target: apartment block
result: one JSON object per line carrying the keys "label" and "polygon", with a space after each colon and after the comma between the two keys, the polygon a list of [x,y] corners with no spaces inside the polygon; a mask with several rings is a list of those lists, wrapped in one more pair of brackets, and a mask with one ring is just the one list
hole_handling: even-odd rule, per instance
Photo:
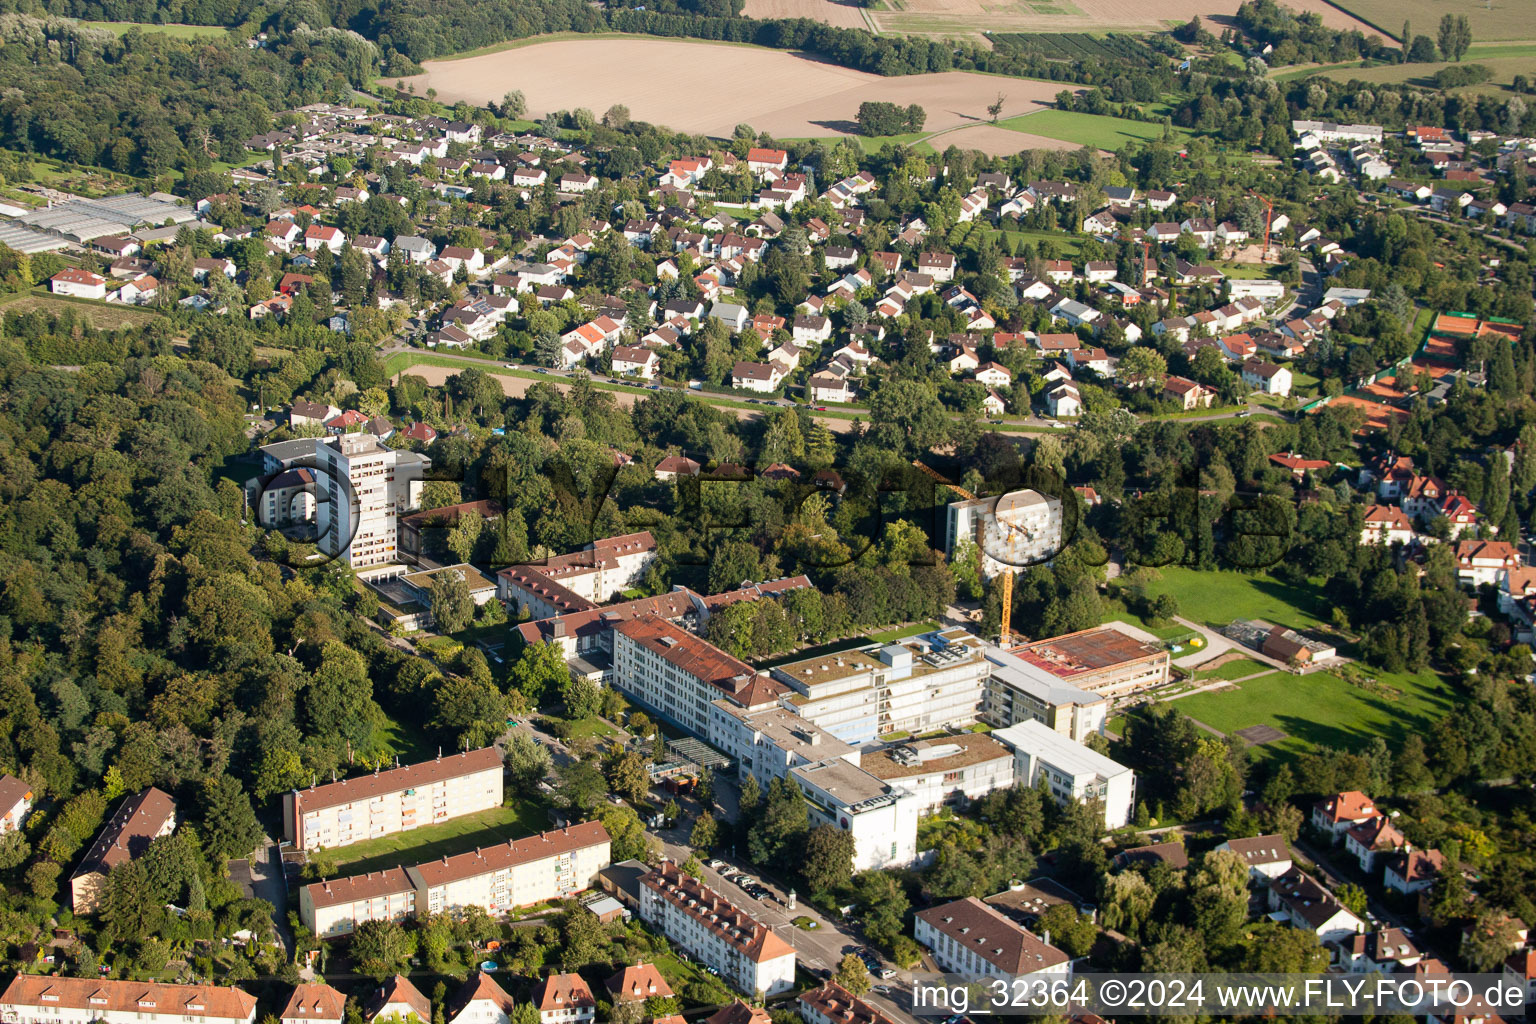
{"label": "apartment block", "polygon": [[[538,593],[537,585],[527,578],[531,575],[544,582],[556,584],[563,596],[567,594],[593,605],[605,602],[641,581],[656,556],[656,542],[648,530],[635,533],[601,539],[589,544],[582,550],[516,566],[501,573],[502,598],[528,605],[537,619],[556,612],[543,610],[547,604]],[[578,607],[563,610],[582,610]]]}
{"label": "apartment block", "polygon": [[349,934],[362,924],[372,920],[399,921],[415,914],[416,887],[402,867],[388,869],[308,884],[299,889],[299,911],[301,920],[317,937],[326,938]]}
{"label": "apartment block", "polygon": [[492,746],[410,765],[290,792],[282,798],[284,835],[297,849],[332,848],[400,832],[501,806],[503,799],[503,771],[500,752]]}
{"label": "apartment block", "polygon": [[398,520],[402,514],[419,508],[424,475],[431,464],[427,458],[411,451],[386,448],[371,434],[364,432],[315,440],[315,466],[317,470],[316,523],[320,551],[355,569],[398,562],[397,542]]}
{"label": "apartment block", "polygon": [[17,974],[0,997],[0,1018],[11,1024],[215,1024],[252,1024],[256,1018],[257,998],[237,988],[202,985],[167,984],[102,978],[74,978],[45,975]]}
{"label": "apartment block", "polygon": [[613,684],[628,697],[700,738],[708,737],[712,702],[722,698],[744,707],[772,705],[785,688],[746,664],[659,616],[644,613],[613,627]]}
{"label": "apartment block", "polygon": [[1030,720],[992,732],[992,738],[1014,751],[1016,780],[1033,788],[1044,778],[1053,797],[1060,804],[1098,800],[1103,804],[1105,827],[1112,829],[1127,825],[1133,816],[1136,791],[1135,775],[1132,770],[1036,721]]}
{"label": "apartment block", "polygon": [[842,759],[834,759],[792,769],[790,774],[808,804],[808,816],[811,827],[830,824],[849,832],[854,840],[854,871],[909,866],[917,857],[917,823],[922,811],[918,798],[906,789],[881,780],[857,765]]}
{"label": "apartment block", "polygon": [[590,888],[600,871],[610,864],[610,837],[600,822],[591,821],[421,864],[310,884],[300,889],[300,916],[305,925],[320,937],[344,936],[368,920],[392,920],[479,907],[495,917],[518,907],[569,897]]}
{"label": "apartment block", "polygon": [[667,860],[641,878],[640,919],[661,931],[673,945],[689,952],[695,960],[718,971],[722,979],[739,991],[757,997],[774,995],[795,987],[795,950],[771,929],[762,924],[699,881],[683,873],[676,864]]}
{"label": "apartment block", "polygon": [[126,797],[98,834],[89,850],[70,878],[72,909],[77,914],[93,914],[98,907],[100,886],[109,872],[118,865],[142,856],[154,839],[171,834],[176,826],[176,801],[158,788],[151,787]]}
{"label": "apartment block", "polygon": [[601,823],[593,821],[422,864],[406,870],[416,888],[417,911],[421,914],[451,912],[475,905],[493,914],[553,899],[567,898],[592,886],[599,871],[610,864],[610,838]]}
{"label": "apartment block", "polygon": [[860,759],[859,766],[877,779],[905,789],[915,797],[920,814],[928,814],[945,807],[960,807],[995,790],[1012,787],[1015,779],[1015,756],[1010,748],[988,736],[966,733],[957,737],[898,744],[873,753],[865,753]]}
{"label": "apartment block", "polygon": [[930,950],[942,971],[970,978],[1070,974],[1070,959],[1066,953],[1052,946],[976,898],[968,897],[917,912],[914,927],[915,940]]}
{"label": "apartment block", "polygon": [[947,508],[945,547],[946,557],[953,562],[963,541],[979,546],[982,577],[989,579],[1005,571],[1015,571],[1026,566],[1048,561],[1062,548],[1064,523],[1063,507],[1060,499],[1031,489],[1021,489],[996,497],[983,497],[952,503]]}

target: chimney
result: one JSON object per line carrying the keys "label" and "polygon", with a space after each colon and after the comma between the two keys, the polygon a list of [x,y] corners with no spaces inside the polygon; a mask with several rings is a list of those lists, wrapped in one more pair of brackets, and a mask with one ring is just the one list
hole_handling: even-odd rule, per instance
{"label": "chimney", "polygon": [[551,624],[551,635],[555,638],[563,638],[566,634],[566,628],[563,619],[559,614],[553,617]]}

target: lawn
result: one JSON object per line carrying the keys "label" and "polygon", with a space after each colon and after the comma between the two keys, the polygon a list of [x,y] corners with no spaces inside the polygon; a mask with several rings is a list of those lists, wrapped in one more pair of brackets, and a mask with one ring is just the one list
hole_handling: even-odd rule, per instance
{"label": "lawn", "polygon": [[443,857],[454,855],[547,831],[550,827],[544,803],[529,798],[514,796],[511,805],[492,809],[434,825],[425,826],[351,845],[335,851],[337,875],[348,875],[400,866],[410,866]]}
{"label": "lawn", "polygon": [[1377,673],[1373,676],[1388,687],[1369,690],[1325,671],[1299,676],[1286,672],[1274,672],[1224,690],[1195,694],[1172,702],[1180,711],[1226,734],[1254,725],[1270,725],[1287,735],[1262,747],[1266,752],[1290,757],[1320,746],[1357,750],[1378,734],[1394,745],[1412,733],[1422,734],[1453,705],[1453,691],[1446,679],[1427,671],[1416,675]]}
{"label": "lawn", "polygon": [[1172,593],[1179,602],[1179,615],[1208,626],[1224,626],[1237,618],[1257,618],[1296,629],[1318,628],[1329,619],[1328,604],[1317,589],[1283,583],[1266,574],[1251,575],[1225,571],[1201,571],[1171,566],[1157,570],[1161,578],[1148,583],[1148,594]]}
{"label": "lawn", "polygon": [[1118,602],[1112,602],[1107,605],[1108,609],[1104,617],[1105,621],[1119,621],[1146,631],[1166,642],[1182,638],[1191,634],[1188,627],[1175,623],[1160,627],[1153,627],[1139,617],[1120,606]]}
{"label": "lawn", "polygon": [[571,722],[569,740],[618,738],[621,734],[615,727],[600,717],[591,716]]}
{"label": "lawn", "polygon": [[120,36],[135,28],[147,33],[162,34],[184,39],[214,37],[221,37],[227,34],[227,29],[220,26],[206,26],[182,24],[158,24],[131,22],[103,21],[86,21],[79,23],[86,27],[109,30]]}
{"label": "lawn", "polygon": [[[1130,141],[1150,141],[1160,139],[1164,133],[1161,121],[1147,122],[1068,111],[1048,109],[998,121],[998,125],[1004,128],[1107,150],[1117,150]],[[1186,140],[1191,133],[1176,127],[1172,129],[1172,138],[1179,143]]]}
{"label": "lawn", "polygon": [[878,633],[871,633],[868,638],[871,642],[890,643],[925,633],[939,630],[941,626],[937,623],[929,621],[914,624]]}
{"label": "lawn", "polygon": [[379,731],[377,735],[390,752],[397,756],[402,764],[418,763],[433,757],[436,749],[419,727],[418,723],[401,721],[393,718],[386,718],[385,724]]}
{"label": "lawn", "polygon": [[1270,670],[1270,666],[1245,658],[1227,662],[1213,669],[1195,671],[1194,680],[1202,682],[1220,680],[1235,680]]}

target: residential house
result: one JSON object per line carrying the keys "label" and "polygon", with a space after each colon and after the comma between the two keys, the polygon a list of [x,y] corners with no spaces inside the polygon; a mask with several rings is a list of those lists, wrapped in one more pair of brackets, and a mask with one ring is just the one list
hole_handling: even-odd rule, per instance
{"label": "residential house", "polygon": [[785,375],[781,367],[775,364],[740,361],[733,366],[731,378],[732,387],[763,393],[771,393],[778,389]]}
{"label": "residential house", "polygon": [[1083,410],[1081,394],[1072,382],[1066,382],[1056,386],[1047,395],[1047,407],[1051,416],[1058,418],[1068,418],[1080,416]]}
{"label": "residential house", "polygon": [[449,1002],[445,1016],[448,1024],[510,1024],[511,1015],[515,1007],[512,997],[505,992],[487,972],[477,971],[461,985]]}
{"label": "residential house", "polygon": [[1351,828],[1384,815],[1376,808],[1373,799],[1358,791],[1345,791],[1314,803],[1311,816],[1312,825],[1320,831],[1328,833],[1335,843]]}
{"label": "residential house", "polygon": [[0,996],[0,1018],[19,1024],[227,1024],[253,1024],[257,1009],[257,999],[239,988],[226,986],[170,984],[98,977],[84,978],[62,977],[49,973],[18,973]]}
{"label": "residential house", "polygon": [[324,247],[333,253],[339,253],[345,246],[347,237],[336,227],[313,224],[304,231],[304,246],[307,251],[315,251]]}
{"label": "residential house", "polygon": [[659,370],[659,359],[655,351],[651,349],[629,346],[617,346],[613,349],[611,366],[613,374],[621,376],[636,376],[646,380],[654,380]]}
{"label": "residential house", "polygon": [[1293,868],[1293,859],[1287,841],[1283,835],[1271,834],[1257,837],[1228,839],[1215,849],[1235,853],[1243,859],[1249,870],[1251,881],[1267,885],[1270,880],[1283,876]]}
{"label": "residential house", "polygon": [[406,1021],[412,1014],[423,1024],[429,1024],[432,1017],[432,1006],[427,997],[403,975],[396,974],[371,994],[365,1002],[363,1008],[364,1019],[371,1023],[393,1020]]}
{"label": "residential house", "polygon": [[1474,588],[1497,584],[1502,574],[1523,567],[1523,560],[1513,543],[1506,541],[1480,540],[1460,540],[1455,543],[1453,552],[1460,584]]}
{"label": "residential house", "polygon": [[1163,394],[1176,400],[1184,411],[1188,411],[1200,408],[1210,408],[1216,396],[1216,391],[1188,378],[1170,375],[1164,382]]}
{"label": "residential house", "polygon": [[1439,851],[1410,849],[1391,857],[1386,861],[1383,882],[1386,887],[1405,895],[1411,895],[1430,889],[1445,866],[1445,858]]}
{"label": "residential house", "polygon": [[51,293],[89,299],[105,299],[107,279],[94,273],[75,268],[67,268],[50,278]]}
{"label": "residential house", "polygon": [[0,835],[20,830],[32,808],[34,796],[31,786],[8,774],[0,774]]}
{"label": "residential house", "polygon": [[170,834],[176,827],[176,801],[154,786],[125,798],[97,835],[91,847],[69,879],[72,909],[77,915],[94,913],[98,907],[101,887],[108,873],[118,865],[141,857],[154,839]]}
{"label": "residential house", "polygon": [[538,1011],[540,1024],[588,1024],[595,1019],[596,1001],[586,981],[577,973],[550,974],[536,984],[531,994],[530,1001]]}
{"label": "residential house", "polygon": [[849,380],[822,370],[810,376],[807,382],[809,400],[814,403],[844,403],[852,401],[855,392]]}
{"label": "residential house", "polygon": [[323,983],[300,983],[294,989],[279,1016],[280,1024],[340,1024],[345,1014],[346,995],[331,986]]}
{"label": "residential house", "polygon": [[1242,377],[1245,386],[1266,394],[1286,396],[1290,393],[1292,378],[1290,370],[1280,365],[1256,359],[1249,359],[1243,364]]}
{"label": "residential house", "polygon": [[1372,504],[1365,511],[1360,544],[1370,544],[1391,545],[1396,543],[1409,544],[1414,540],[1416,533],[1412,522],[1400,508],[1388,505]]}
{"label": "residential house", "polygon": [[975,380],[989,387],[1005,387],[1011,385],[1012,381],[1011,371],[1001,364],[991,361],[981,364],[973,375]]}
{"label": "residential house", "polygon": [[1345,846],[1348,853],[1356,858],[1362,872],[1369,875],[1375,872],[1384,857],[1395,854],[1408,848],[1407,840],[1386,815],[1378,815],[1348,829],[1345,833]]}
{"label": "residential house", "polygon": [[1313,932],[1323,944],[1346,942],[1350,936],[1365,932],[1365,922],[1344,906],[1318,881],[1294,868],[1270,882],[1269,905],[1278,917],[1296,928]]}
{"label": "residential house", "polygon": [[657,480],[666,481],[673,481],[682,476],[690,477],[699,475],[701,467],[699,463],[685,456],[672,455],[662,458],[656,465],[653,475]]}

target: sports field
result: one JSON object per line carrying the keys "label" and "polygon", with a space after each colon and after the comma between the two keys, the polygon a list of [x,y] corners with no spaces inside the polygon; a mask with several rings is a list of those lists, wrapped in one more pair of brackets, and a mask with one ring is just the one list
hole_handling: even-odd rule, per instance
{"label": "sports field", "polygon": [[[959,72],[883,77],[816,61],[789,52],[742,45],[637,37],[556,39],[462,58],[426,62],[424,74],[404,80],[420,94],[433,87],[440,102],[466,101],[476,104],[497,101],[511,89],[522,90],[532,116],[584,107],[600,115],[616,102],[627,105],[633,118],[661,124],[675,130],[728,138],[741,122],[781,138],[853,134],[858,106],[867,99],[924,106],[928,131],[936,131],[982,120],[1001,87],[1008,95],[1008,110],[1019,114],[1041,107],[1060,90],[1061,84]],[[676,68],[678,75],[642,75],[638,68]]]}
{"label": "sports field", "polygon": [[1181,712],[1227,735],[1252,726],[1270,726],[1286,736],[1256,748],[1271,754],[1294,755],[1320,745],[1356,751],[1378,734],[1394,743],[1415,732],[1422,734],[1452,706],[1454,694],[1449,682],[1429,671],[1413,675],[1383,673],[1370,671],[1356,684],[1327,671],[1298,676],[1287,672],[1274,672],[1223,690],[1200,693],[1171,701]]}

